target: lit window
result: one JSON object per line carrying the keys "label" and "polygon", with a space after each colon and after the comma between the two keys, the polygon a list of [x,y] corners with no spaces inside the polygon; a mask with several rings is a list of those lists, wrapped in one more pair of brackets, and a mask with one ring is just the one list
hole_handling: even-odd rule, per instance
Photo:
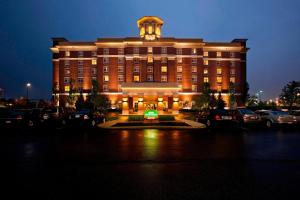
{"label": "lit window", "polygon": [[118,80],[119,82],[123,82],[124,80],[124,75],[118,75]]}
{"label": "lit window", "polygon": [[103,54],[106,55],[110,54],[109,53],[109,49],[108,48],[104,48],[103,50]]}
{"label": "lit window", "polygon": [[204,69],[203,72],[203,74],[207,75],[208,73],[208,69]]}
{"label": "lit window", "polygon": [[122,91],[122,87],[119,83],[118,87],[118,91]]}
{"label": "lit window", "polygon": [[150,73],[154,72],[153,71],[153,67],[152,66],[148,66],[147,68],[147,72]]}
{"label": "lit window", "polygon": [[182,63],[182,57],[177,57],[177,63]]}
{"label": "lit window", "polygon": [[177,72],[181,73],[182,71],[182,66],[177,66]]}
{"label": "lit window", "polygon": [[217,83],[222,83],[222,77],[217,77]]}
{"label": "lit window", "polygon": [[103,63],[106,64],[110,63],[109,62],[109,57],[104,57],[103,59]]}
{"label": "lit window", "polygon": [[147,75],[147,81],[153,81],[153,75]]}
{"label": "lit window", "polygon": [[206,50],[203,54],[203,56],[208,57],[208,52]]}
{"label": "lit window", "polygon": [[66,84],[70,83],[70,78],[68,77],[64,77],[64,83]]}
{"label": "lit window", "polygon": [[167,66],[161,66],[161,71],[162,73],[166,73],[167,71]]}
{"label": "lit window", "polygon": [[64,87],[65,91],[65,92],[69,92],[70,90],[70,86],[66,86]]}
{"label": "lit window", "polygon": [[177,76],[177,82],[182,82],[182,76],[183,75],[179,74]]}
{"label": "lit window", "polygon": [[162,47],[161,50],[161,54],[167,54],[167,48],[166,47]]}
{"label": "lit window", "polygon": [[148,47],[148,53],[152,53],[153,51],[152,47]]}
{"label": "lit window", "polygon": [[192,73],[197,73],[197,66],[192,66]]}
{"label": "lit window", "polygon": [[231,68],[230,71],[230,75],[235,75],[236,72],[234,68]]}
{"label": "lit window", "polygon": [[134,64],[139,64],[139,59],[138,58],[134,58],[133,60]]}
{"label": "lit window", "polygon": [[124,53],[124,49],[122,48],[118,48],[118,53],[119,55],[123,55]]}
{"label": "lit window", "polygon": [[118,64],[123,64],[124,60],[124,58],[122,57],[118,57]]}
{"label": "lit window", "polygon": [[70,69],[65,69],[65,75],[70,75]]}
{"label": "lit window", "polygon": [[192,85],[192,90],[193,92],[197,92],[197,85]]}
{"label": "lit window", "polygon": [[104,82],[108,82],[109,80],[109,76],[108,75],[104,75],[103,78]]}
{"label": "lit window", "polygon": [[230,82],[235,83],[235,77],[230,77]]}
{"label": "lit window", "polygon": [[166,57],[162,57],[161,59],[161,63],[167,63],[167,58]]}
{"label": "lit window", "polygon": [[70,57],[70,51],[66,51],[65,54],[66,57]]}
{"label": "lit window", "polygon": [[134,78],[134,82],[139,82],[140,78],[139,76],[135,75]]}
{"label": "lit window", "polygon": [[118,73],[123,73],[124,71],[124,67],[122,66],[118,66]]}
{"label": "lit window", "polygon": [[209,63],[209,61],[207,60],[203,60],[204,65],[208,65]]}
{"label": "lit window", "polygon": [[139,48],[138,47],[134,47],[133,50],[134,55],[135,54],[139,54]]}
{"label": "lit window", "polygon": [[148,33],[151,34],[152,34],[153,30],[153,28],[150,24],[148,27]]}
{"label": "lit window", "polygon": [[230,56],[231,58],[235,57],[235,53],[234,52],[230,52]]}
{"label": "lit window", "polygon": [[197,58],[192,58],[192,64],[197,64]]}
{"label": "lit window", "polygon": [[192,75],[192,82],[195,82],[193,83],[197,82],[197,75]]}
{"label": "lit window", "polygon": [[208,83],[209,82],[209,78],[208,77],[204,77],[203,80],[204,83]]}
{"label": "lit window", "polygon": [[97,77],[92,77],[92,80],[97,80]]}
{"label": "lit window", "polygon": [[197,54],[197,49],[195,48],[192,49],[192,54]]}
{"label": "lit window", "polygon": [[148,63],[153,63],[153,57],[152,56],[148,56]]}
{"label": "lit window", "polygon": [[217,68],[217,73],[218,75],[222,74],[222,69],[221,68]]}
{"label": "lit window", "polygon": [[137,73],[139,72],[139,66],[134,66],[134,72]]}
{"label": "lit window", "polygon": [[222,57],[222,52],[217,52],[217,57]]}
{"label": "lit window", "polygon": [[177,48],[176,51],[177,51],[177,55],[182,55],[182,49],[181,48]]}
{"label": "lit window", "polygon": [[109,67],[107,66],[103,66],[103,72],[106,73],[109,71]]}
{"label": "lit window", "polygon": [[92,57],[96,57],[97,56],[97,52],[96,51],[92,51]]}
{"label": "lit window", "polygon": [[222,91],[222,86],[221,85],[217,85],[217,91],[220,92]]}
{"label": "lit window", "polygon": [[167,76],[166,75],[162,75],[161,78],[161,82],[167,82]]}
{"label": "lit window", "polygon": [[82,84],[83,82],[83,78],[78,78],[77,80],[78,84]]}
{"label": "lit window", "polygon": [[84,52],[82,51],[78,51],[78,57],[83,57],[84,56]]}
{"label": "lit window", "polygon": [[96,59],[92,59],[92,65],[96,65],[97,64],[97,60]]}
{"label": "lit window", "polygon": [[92,75],[96,75],[97,71],[97,69],[95,68],[91,68],[91,73]]}
{"label": "lit window", "polygon": [[109,90],[108,85],[103,85],[103,91],[108,91]]}

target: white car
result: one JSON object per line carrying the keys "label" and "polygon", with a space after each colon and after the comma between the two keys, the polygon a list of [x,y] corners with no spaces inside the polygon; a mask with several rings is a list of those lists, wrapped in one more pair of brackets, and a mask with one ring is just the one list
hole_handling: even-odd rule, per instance
{"label": "white car", "polygon": [[273,127],[274,125],[287,124],[296,124],[297,122],[297,120],[295,116],[293,116],[286,112],[281,111],[263,110],[259,110],[255,112],[260,115],[262,119],[262,121],[264,121],[266,126],[269,128]]}

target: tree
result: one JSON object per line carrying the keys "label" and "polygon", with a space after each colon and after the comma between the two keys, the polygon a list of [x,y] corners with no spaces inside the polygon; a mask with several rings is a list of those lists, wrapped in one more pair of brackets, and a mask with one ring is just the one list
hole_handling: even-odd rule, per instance
{"label": "tree", "polygon": [[233,82],[230,82],[229,85],[229,105],[230,109],[235,109],[237,104],[235,94],[235,86]]}
{"label": "tree", "polygon": [[241,98],[242,103],[246,104],[246,103],[250,97],[249,90],[249,84],[250,83],[246,82],[244,84],[242,93]]}
{"label": "tree", "polygon": [[71,107],[73,107],[77,99],[75,94],[77,90],[76,89],[74,86],[74,81],[75,80],[71,79],[69,85],[70,83],[69,88],[69,94],[67,98],[67,101]]}
{"label": "tree", "polygon": [[106,96],[104,95],[99,95],[99,85],[97,80],[92,80],[92,88],[90,97],[90,101],[93,107],[93,109],[99,108],[103,110],[106,110],[109,106],[109,102]]}
{"label": "tree", "polygon": [[252,107],[257,106],[259,101],[258,100],[258,99],[256,95],[253,95],[249,97],[246,103],[246,106]]}
{"label": "tree", "polygon": [[215,94],[213,91],[210,97],[209,107],[212,109],[214,109],[217,105],[217,100],[215,96]]}
{"label": "tree", "polygon": [[193,100],[195,101],[195,107],[198,108],[203,109],[207,109],[209,108],[210,100],[211,97],[210,96],[211,91],[209,83],[204,83],[202,91],[202,95],[197,95],[193,96]]}
{"label": "tree", "polygon": [[222,97],[221,92],[219,92],[218,96],[217,105],[217,109],[224,109],[224,108],[226,104]]}
{"label": "tree", "polygon": [[75,104],[76,110],[79,110],[83,109],[85,105],[84,106],[85,103],[82,92],[81,91],[79,98],[78,96],[77,100]]}
{"label": "tree", "polygon": [[280,99],[283,104],[289,107],[289,109],[292,109],[293,104],[299,102],[300,98],[299,94],[300,92],[300,81],[292,81],[285,85],[280,95]]}

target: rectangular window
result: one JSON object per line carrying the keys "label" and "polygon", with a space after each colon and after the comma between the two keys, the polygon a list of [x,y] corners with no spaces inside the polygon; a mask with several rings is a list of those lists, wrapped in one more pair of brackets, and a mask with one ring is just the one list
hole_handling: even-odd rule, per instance
{"label": "rectangular window", "polygon": [[147,68],[147,72],[150,73],[154,72],[153,71],[153,67],[152,66],[148,66]]}
{"label": "rectangular window", "polygon": [[182,82],[182,75],[181,74],[177,74],[177,82]]}
{"label": "rectangular window", "polygon": [[83,82],[83,78],[78,78],[77,80],[78,84],[82,84]]}
{"label": "rectangular window", "polygon": [[220,61],[216,61],[216,65],[219,66],[221,65]]}
{"label": "rectangular window", "polygon": [[109,49],[108,48],[104,48],[103,51],[104,56],[105,55],[109,55]]}
{"label": "rectangular window", "polygon": [[95,68],[91,68],[91,73],[92,75],[96,75],[97,73],[97,69]]}
{"label": "rectangular window", "polygon": [[216,55],[217,53],[217,57],[222,57],[222,52],[217,52]]}
{"label": "rectangular window", "polygon": [[134,66],[134,71],[133,69],[134,73],[139,73],[139,66]]}
{"label": "rectangular window", "polygon": [[182,63],[182,57],[177,57],[177,63]]}
{"label": "rectangular window", "polygon": [[165,47],[161,47],[161,54],[167,54],[167,48]]}
{"label": "rectangular window", "polygon": [[235,62],[233,61],[231,61],[230,64],[230,66],[233,66],[231,67],[235,66]]}
{"label": "rectangular window", "polygon": [[123,64],[124,62],[124,58],[122,57],[118,57],[118,64]]}
{"label": "rectangular window", "polygon": [[109,64],[109,57],[103,57],[103,64]]}
{"label": "rectangular window", "polygon": [[166,57],[162,57],[161,59],[161,63],[167,63],[167,58]]}
{"label": "rectangular window", "polygon": [[69,67],[70,63],[70,60],[65,60],[64,63],[65,67]]}
{"label": "rectangular window", "polygon": [[148,47],[148,53],[152,53],[153,51],[152,47]]}
{"label": "rectangular window", "polygon": [[197,54],[197,49],[195,48],[192,49],[192,53],[193,55]]}
{"label": "rectangular window", "polygon": [[118,55],[123,55],[124,53],[124,49],[122,48],[118,48]]}
{"label": "rectangular window", "polygon": [[124,80],[124,75],[118,75],[118,80],[119,82],[123,82]]}
{"label": "rectangular window", "polygon": [[92,51],[92,57],[96,57],[97,56],[97,52],[96,51]]}
{"label": "rectangular window", "polygon": [[148,59],[148,63],[153,63],[153,57],[152,56],[148,56],[148,57],[147,61]]}
{"label": "rectangular window", "polygon": [[197,58],[192,58],[192,64],[197,64]]}
{"label": "rectangular window", "polygon": [[204,75],[207,75],[208,73],[208,69],[204,69],[203,72]]}
{"label": "rectangular window", "polygon": [[166,75],[162,75],[161,78],[161,82],[167,82],[167,76]]}
{"label": "rectangular window", "polygon": [[103,66],[103,72],[105,73],[109,72],[109,67],[107,66]]}
{"label": "rectangular window", "polygon": [[230,77],[230,82],[235,83],[235,77]]}
{"label": "rectangular window", "polygon": [[104,75],[103,77],[103,81],[106,82],[110,81],[109,80],[109,76],[108,75]]}
{"label": "rectangular window", "polygon": [[217,85],[217,91],[220,92],[222,91],[222,86],[221,85]]}
{"label": "rectangular window", "polygon": [[134,82],[139,82],[140,78],[138,75],[135,75],[134,78]]}
{"label": "rectangular window", "polygon": [[64,74],[68,76],[70,75],[70,69],[68,68],[64,70],[65,73]]}
{"label": "rectangular window", "polygon": [[133,60],[134,64],[139,64],[139,58],[134,58]]}
{"label": "rectangular window", "polygon": [[203,80],[204,83],[208,83],[209,82],[209,78],[208,77],[204,77]]}
{"label": "rectangular window", "polygon": [[235,68],[231,68],[230,71],[230,75],[235,75],[236,73]]}
{"label": "rectangular window", "polygon": [[78,66],[83,66],[83,60],[79,60],[78,62]]}
{"label": "rectangular window", "polygon": [[178,48],[176,49],[177,55],[182,55],[182,49],[181,48]]}
{"label": "rectangular window", "polygon": [[222,74],[222,69],[221,68],[217,68],[217,74],[220,75]]}
{"label": "rectangular window", "polygon": [[122,92],[122,87],[119,83],[118,88],[119,93],[121,90]]}
{"label": "rectangular window", "polygon": [[118,73],[124,73],[124,67],[122,66],[118,66]]}
{"label": "rectangular window", "polygon": [[166,73],[167,71],[167,66],[161,66],[161,71],[162,73]]}
{"label": "rectangular window", "polygon": [[93,76],[92,79],[93,80],[97,80],[97,77]]}
{"label": "rectangular window", "polygon": [[177,72],[180,73],[182,72],[182,66],[177,66]]}
{"label": "rectangular window", "polygon": [[192,90],[193,92],[197,92],[197,85],[192,85]]}
{"label": "rectangular window", "polygon": [[192,66],[192,73],[197,73],[197,66]]}
{"label": "rectangular window", "polygon": [[138,47],[134,47],[133,50],[134,55],[135,54],[139,54],[139,48]]}
{"label": "rectangular window", "polygon": [[233,58],[235,57],[235,53],[234,52],[230,52],[230,57]]}
{"label": "rectangular window", "polygon": [[78,67],[78,71],[76,72],[78,72],[78,76],[82,76],[83,74],[83,67]]}
{"label": "rectangular window", "polygon": [[197,75],[192,75],[192,82],[195,83],[197,82]]}
{"label": "rectangular window", "polygon": [[97,64],[97,60],[96,59],[92,59],[92,65],[96,65]]}
{"label": "rectangular window", "polygon": [[64,82],[65,84],[69,84],[70,82],[70,78],[68,77],[64,77]]}
{"label": "rectangular window", "polygon": [[69,92],[70,90],[70,86],[66,86],[64,87],[65,91],[65,92]]}
{"label": "rectangular window", "polygon": [[204,53],[203,51],[203,56],[206,57],[208,57],[209,56],[207,51],[205,51]]}
{"label": "rectangular window", "polygon": [[65,51],[65,57],[70,57],[70,51]]}
{"label": "rectangular window", "polygon": [[103,91],[107,92],[108,91],[109,91],[108,85],[103,85]]}
{"label": "rectangular window", "polygon": [[82,51],[78,51],[78,57],[83,57],[84,56],[84,52]]}
{"label": "rectangular window", "polygon": [[147,75],[147,81],[151,81],[149,82],[153,81],[153,75]]}
{"label": "rectangular window", "polygon": [[222,77],[217,77],[217,83],[222,83]]}
{"label": "rectangular window", "polygon": [[210,64],[209,63],[209,61],[207,60],[203,60],[203,64],[206,65]]}

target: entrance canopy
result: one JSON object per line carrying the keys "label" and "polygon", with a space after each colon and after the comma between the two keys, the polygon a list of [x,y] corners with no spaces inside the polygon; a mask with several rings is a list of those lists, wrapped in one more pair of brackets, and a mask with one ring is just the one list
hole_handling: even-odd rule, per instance
{"label": "entrance canopy", "polygon": [[125,83],[121,84],[123,95],[134,96],[138,95],[149,96],[147,95],[154,96],[172,96],[178,94],[178,93],[181,89],[177,83],[169,83],[151,82],[134,82],[130,83]]}

